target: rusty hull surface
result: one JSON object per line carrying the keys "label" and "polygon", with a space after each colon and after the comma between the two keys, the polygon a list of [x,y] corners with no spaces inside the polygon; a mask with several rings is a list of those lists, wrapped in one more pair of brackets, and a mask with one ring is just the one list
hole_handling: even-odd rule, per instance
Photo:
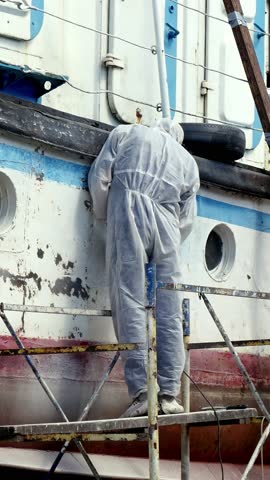
{"label": "rusty hull surface", "polygon": [[[111,354],[104,352],[99,353],[90,353],[40,356],[36,357],[40,370],[57,396],[62,406],[70,415],[71,420],[76,420],[89,398],[96,382],[110,362]],[[0,421],[1,425],[60,421],[48,403],[25,361],[23,357],[2,357],[1,362],[2,375],[0,381],[1,390]],[[195,350],[191,352],[191,375],[203,392],[215,406],[245,404],[251,407],[255,406],[242,377],[235,364],[231,354],[225,351]],[[223,462],[238,463],[247,463],[260,437],[260,424],[248,425],[222,425],[221,430],[221,439]],[[120,361],[101,393],[88,419],[117,418],[122,414],[129,402],[123,374],[123,366]],[[218,462],[218,434],[216,426],[200,427],[191,428],[191,458],[194,461]],[[241,357],[268,406],[270,402],[270,358],[244,353]],[[92,442],[86,445],[92,453],[143,457],[147,456],[147,445],[141,442],[110,442],[108,443]],[[180,434],[181,426],[161,427],[160,442],[161,459],[178,459],[180,455]],[[50,339],[44,340],[22,338],[27,347],[74,345],[83,345],[84,342],[62,340],[57,342]],[[191,388],[191,411],[198,411],[207,405],[199,393]],[[0,337],[0,347],[5,348],[14,347],[11,337]],[[47,449],[57,449],[57,445],[50,443],[42,444],[30,443],[28,448],[35,447]],[[267,441],[264,451],[264,461],[270,464],[270,440]],[[108,395],[110,399],[110,411],[108,407]]]}

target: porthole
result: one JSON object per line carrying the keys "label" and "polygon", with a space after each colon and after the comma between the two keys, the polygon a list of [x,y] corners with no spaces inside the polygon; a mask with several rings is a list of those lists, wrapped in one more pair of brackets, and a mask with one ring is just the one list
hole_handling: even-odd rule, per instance
{"label": "porthole", "polygon": [[205,266],[210,276],[217,281],[221,281],[225,280],[231,271],[235,262],[236,247],[235,240],[233,233],[227,225],[223,224],[219,224],[209,233],[205,247]]}
{"label": "porthole", "polygon": [[8,176],[2,172],[0,172],[0,235],[6,233],[12,225],[15,217],[16,211],[16,192],[13,184]]}

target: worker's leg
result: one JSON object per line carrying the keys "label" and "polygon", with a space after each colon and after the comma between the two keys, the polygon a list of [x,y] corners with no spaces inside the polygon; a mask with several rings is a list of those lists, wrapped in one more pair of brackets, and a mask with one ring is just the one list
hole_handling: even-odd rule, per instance
{"label": "worker's leg", "polygon": [[[157,341],[158,363],[158,381],[160,389],[160,395],[168,395],[174,397],[178,395],[180,390],[180,384],[185,362],[185,355],[183,339],[181,312],[181,293],[176,291],[169,291],[158,289],[157,294]],[[156,215],[157,235],[156,233],[155,248],[153,254],[153,260],[157,265],[157,281],[168,283],[176,283],[181,282],[181,239],[177,219],[174,219],[172,215],[157,210]]]}
{"label": "worker's leg", "polygon": [[[119,240],[121,236],[118,229],[118,240],[112,253],[110,264],[110,290],[112,314],[117,338],[120,343],[141,343],[145,344],[146,340],[145,287],[145,254],[143,250],[136,245],[130,242],[128,252],[122,252]],[[130,396],[134,398],[147,390],[147,363],[146,348],[142,350],[136,350],[122,353],[125,364],[125,376]]]}
{"label": "worker's leg", "polygon": [[[157,340],[158,362],[158,381],[160,389],[160,394],[166,394],[174,397],[178,395],[180,390],[180,384],[185,362],[185,353],[184,349],[181,312],[181,296],[180,292],[172,291],[158,290],[157,295]],[[162,264],[157,266],[157,280],[162,282],[171,283],[180,282],[180,273],[177,269],[178,264],[176,256],[172,252],[170,260]]]}

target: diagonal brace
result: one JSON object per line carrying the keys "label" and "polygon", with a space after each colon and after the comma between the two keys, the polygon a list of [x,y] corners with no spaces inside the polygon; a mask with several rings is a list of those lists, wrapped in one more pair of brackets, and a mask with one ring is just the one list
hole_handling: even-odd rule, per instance
{"label": "diagonal brace", "polygon": [[[32,370],[35,376],[46,394],[54,406],[65,422],[69,422],[69,421],[63,410],[55,397],[47,384],[40,374],[34,363],[29,355],[25,355],[25,359]],[[19,338],[16,332],[13,328],[4,312],[3,303],[0,303],[0,316],[4,322],[7,328],[14,339],[19,348],[24,348],[23,344]],[[97,472],[81,442],[77,440],[74,440],[79,450],[82,454],[86,462],[94,476],[97,480],[101,480]]]}
{"label": "diagonal brace", "polygon": [[227,346],[233,355],[237,364],[245,379],[253,396],[259,407],[263,413],[268,422],[270,422],[270,414],[264,403],[253,382],[240,357],[234,347],[231,341],[219,319],[212,306],[210,302],[204,293],[200,294],[200,296],[203,300],[218,329],[224,340]]}
{"label": "diagonal brace", "polygon": [[[107,370],[103,376],[100,382],[97,386],[92,395],[89,401],[82,412],[78,420],[79,421],[83,421],[87,416],[100,391],[107,380],[118,360],[121,352],[117,352],[114,356]],[[55,471],[57,467],[65,453],[71,441],[66,441],[63,445],[54,462],[50,470],[48,475],[47,480],[49,480]]]}

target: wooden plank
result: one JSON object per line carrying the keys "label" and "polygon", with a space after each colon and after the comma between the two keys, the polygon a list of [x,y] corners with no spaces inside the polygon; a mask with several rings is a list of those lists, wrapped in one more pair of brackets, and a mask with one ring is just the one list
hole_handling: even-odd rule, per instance
{"label": "wooden plank", "polygon": [[[229,20],[232,19],[231,15],[235,16],[233,12],[236,12],[236,18],[235,25],[232,25],[232,29],[247,77],[250,87],[258,112],[265,133],[270,132],[270,101],[260,67],[249,30],[245,24],[241,24],[237,19],[241,18],[239,15],[243,17],[243,11],[241,5],[240,0],[223,0],[224,4]],[[239,108],[244,108],[244,105],[239,105]]]}
{"label": "wooden plank", "polygon": [[[0,439],[15,435],[37,435],[64,434],[79,433],[102,432],[108,432],[139,429],[147,427],[148,423],[147,417],[137,417],[133,418],[122,418],[105,420],[77,422],[40,424],[14,425],[0,426]],[[158,425],[162,426],[180,424],[213,423],[217,422],[215,414],[212,410],[204,411],[162,416],[158,416]],[[225,410],[217,410],[217,412],[220,422],[224,421],[228,422],[231,421],[249,419],[257,416],[257,410],[252,408]]]}

